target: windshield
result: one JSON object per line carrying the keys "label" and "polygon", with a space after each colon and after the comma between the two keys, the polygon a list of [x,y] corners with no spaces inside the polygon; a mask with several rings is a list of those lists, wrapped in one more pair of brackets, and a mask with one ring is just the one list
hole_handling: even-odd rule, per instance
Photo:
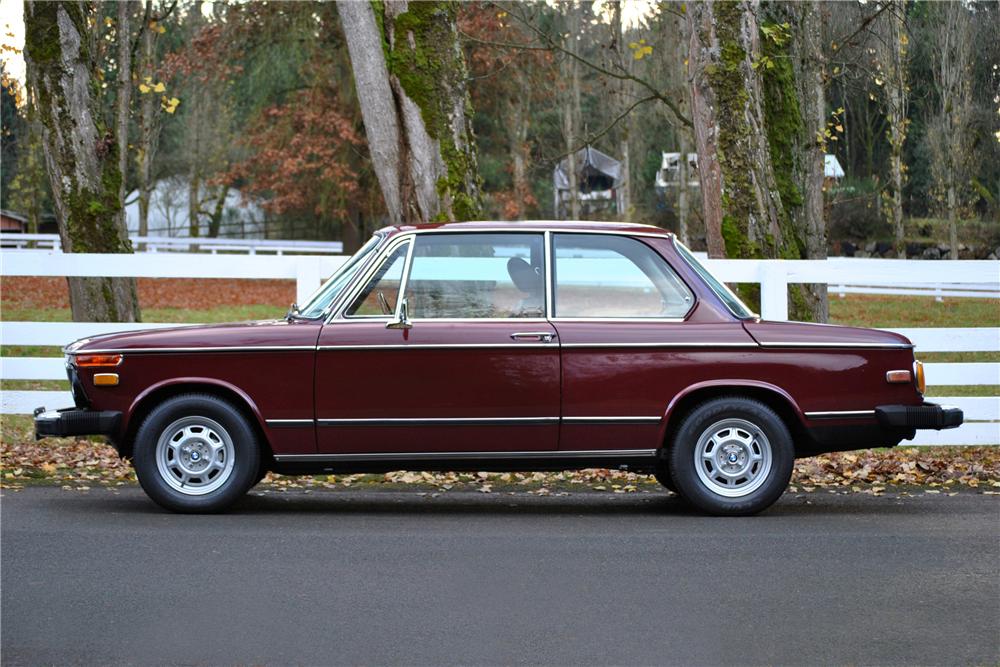
{"label": "windshield", "polygon": [[750,318],[755,316],[753,312],[723,283],[716,279],[694,256],[689,249],[680,242],[675,239],[675,245],[678,251],[692,268],[725,304],[733,314],[740,318]]}
{"label": "windshield", "polygon": [[377,247],[386,236],[382,234],[376,234],[354,255],[344,263],[338,271],[313,294],[305,305],[300,310],[297,316],[305,318],[318,318],[335,299],[358,271],[375,252]]}

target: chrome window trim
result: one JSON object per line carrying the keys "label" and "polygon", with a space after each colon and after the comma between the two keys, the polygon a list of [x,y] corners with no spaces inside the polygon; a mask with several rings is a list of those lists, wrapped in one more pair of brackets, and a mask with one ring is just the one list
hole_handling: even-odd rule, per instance
{"label": "chrome window trim", "polygon": [[[338,298],[334,298],[320,314],[318,317],[302,317],[303,320],[319,322],[323,322],[327,321],[338,302]],[[379,256],[380,246],[388,242],[393,237],[383,229],[373,232],[372,237],[382,236],[375,249],[376,250],[368,260],[369,262]],[[350,290],[361,273],[365,272],[368,267],[368,263],[363,263],[359,268],[354,278],[345,285],[339,298],[343,298],[343,293]],[[334,271],[326,280],[322,282],[320,287],[317,291],[323,287],[338,271]],[[349,262],[351,257],[349,255],[347,261]],[[365,244],[360,245],[363,248]]]}
{"label": "chrome window trim", "polygon": [[[443,230],[412,230],[390,237],[390,241],[365,272],[364,277],[356,284],[349,285],[346,291],[350,291],[350,296],[342,303],[338,303],[324,324],[366,322],[389,322],[398,317],[402,298],[406,293],[417,236],[432,233],[471,234],[487,233],[492,234],[500,233],[513,234],[530,233],[542,235],[544,240],[549,234],[547,230],[522,228],[511,229],[495,228],[497,229]],[[380,262],[398,247],[405,239],[412,239],[404,265],[394,316],[346,316],[344,312],[373,274]],[[548,294],[551,284],[547,257],[543,259],[545,269],[546,285],[545,317],[527,318],[434,318],[414,317],[409,320],[414,323],[421,322],[547,322],[551,302]],[[543,248],[548,248],[547,244],[543,239]]]}
{"label": "chrome window trim", "polygon": [[[638,231],[585,229],[554,229],[550,226],[536,224],[539,222],[545,223],[549,221],[536,221],[536,223],[526,223],[522,226],[510,227],[481,227],[465,229],[446,228],[420,229],[408,230],[407,233],[426,234],[513,233],[527,232],[544,233],[605,234],[612,235],[666,239],[673,238],[674,234],[666,230],[656,233]],[[654,226],[638,224],[634,226],[643,226],[655,229],[661,229]],[[551,221],[552,224],[559,224],[560,221]]]}
{"label": "chrome window trim", "polygon": [[[728,286],[724,281],[718,279],[696,258],[691,250],[676,237],[672,235],[671,240],[674,246],[674,251],[680,258],[697,277],[701,284],[711,292],[731,315],[741,321],[747,319],[760,318],[759,314],[753,312]],[[736,312],[717,290],[699,273],[699,267],[714,278],[728,295],[747,310],[750,315],[744,316]],[[682,247],[690,258],[680,251]]]}
{"label": "chrome window trim", "polygon": [[554,317],[549,320],[555,323],[591,323],[595,322],[624,324],[631,323],[682,323],[686,321],[686,318],[638,318],[616,317],[595,317],[591,318],[583,317]]}
{"label": "chrome window trim", "polygon": [[[545,323],[549,321],[545,318],[409,318],[412,323],[428,322],[441,323],[474,323],[481,322],[504,323]],[[354,317],[337,321],[337,325],[366,324],[379,321],[389,321],[390,317],[386,316],[372,316],[368,317]]]}
{"label": "chrome window trim", "polygon": [[804,414],[807,419],[819,420],[826,419],[845,419],[875,417],[875,409],[870,410],[838,411],[825,411],[805,412]]}
{"label": "chrome window trim", "polygon": [[544,258],[543,259],[545,287],[545,302],[544,306],[546,319],[550,321],[554,318],[554,293],[553,264],[554,258],[553,251],[552,234],[551,230],[546,230],[544,234],[543,249]]}
{"label": "chrome window trim", "polygon": [[569,450],[513,451],[507,452],[503,451],[419,452],[355,453],[341,454],[294,454],[274,455],[277,462],[341,462],[375,460],[401,461],[414,460],[457,460],[480,459],[484,460],[537,459],[553,458],[558,459],[580,459],[610,457],[643,458],[654,458],[656,453],[656,449],[630,449],[628,450]]}
{"label": "chrome window trim", "polygon": [[[682,317],[674,317],[668,318],[654,317],[555,317],[554,301],[554,277],[555,253],[554,244],[550,240],[547,255],[546,287],[549,293],[548,303],[552,305],[546,311],[550,320],[566,322],[604,322],[669,323],[686,322],[700,301],[697,293],[663,255],[655,248],[649,248],[666,266],[669,271],[688,293],[690,297],[690,306]],[[592,234],[602,232],[608,234],[629,237],[636,236],[674,239],[673,233],[668,233],[662,236],[637,233],[633,234],[625,232],[612,232],[608,230],[581,231],[572,231],[554,230],[547,234]]]}
{"label": "chrome window trim", "polygon": [[[324,323],[328,324],[335,319],[346,321],[385,322],[391,321],[391,316],[369,316],[351,317],[343,313],[360,293],[382,262],[401,245],[412,240],[414,235],[410,232],[392,236],[370,264],[355,278],[355,282],[347,286],[339,301],[335,300],[330,312]],[[401,279],[401,287],[396,306],[397,310],[402,292],[402,285],[405,278],[406,264],[404,263],[404,275]],[[412,252],[412,243],[407,255]]]}

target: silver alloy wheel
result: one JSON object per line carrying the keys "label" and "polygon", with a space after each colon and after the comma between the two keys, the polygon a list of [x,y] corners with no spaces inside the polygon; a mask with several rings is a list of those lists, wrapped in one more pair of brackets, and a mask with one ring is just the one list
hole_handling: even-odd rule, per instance
{"label": "silver alloy wheel", "polygon": [[159,475],[171,488],[186,495],[198,496],[208,494],[222,487],[233,473],[235,458],[235,451],[231,437],[223,426],[210,418],[199,416],[190,416],[176,420],[162,431],[156,446],[155,458]]}
{"label": "silver alloy wheel", "polygon": [[718,495],[731,498],[743,497],[755,491],[767,480],[772,464],[772,453],[770,443],[763,431],[751,422],[742,419],[728,418],[712,424],[700,436],[694,452],[694,462],[698,477],[707,489]]}

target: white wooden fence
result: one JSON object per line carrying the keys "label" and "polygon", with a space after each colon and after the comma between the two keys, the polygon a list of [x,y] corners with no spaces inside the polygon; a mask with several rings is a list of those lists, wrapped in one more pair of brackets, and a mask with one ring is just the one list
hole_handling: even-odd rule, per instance
{"label": "white wooden fence", "polygon": [[[194,248],[201,252],[216,254],[220,253],[273,254],[280,256],[286,254],[335,254],[343,252],[343,246],[341,242],[263,239],[209,238],[143,236],[130,236],[134,248],[141,248],[147,253],[168,252],[190,252]],[[0,247],[10,250],[36,250],[49,251],[61,249],[61,240],[57,234],[0,233]]]}
{"label": "white wooden fence", "polygon": [[[0,252],[0,273],[7,276],[103,276],[169,278],[252,278],[295,279],[299,303],[307,298],[346,258],[342,256],[307,256],[219,255],[207,261],[205,255],[174,253],[130,255],[100,255],[6,251]],[[826,260],[710,260],[706,262],[712,272],[726,282],[761,284],[761,314],[765,319],[782,320],[788,317],[787,286],[791,283],[825,283],[835,288],[849,279],[854,284],[894,285],[933,284],[959,288],[963,285],[995,285],[1000,290],[1000,261],[943,261],[860,259]],[[1000,444],[1000,397],[935,398],[934,400],[963,408],[967,422],[958,429],[942,431],[920,431],[914,444]],[[108,332],[177,326],[159,323],[125,324],[52,322],[0,322],[0,342],[4,345],[60,346],[78,338]],[[917,354],[931,352],[1000,352],[1000,322],[992,321],[979,328],[917,328],[895,329],[915,342]],[[1000,362],[926,363],[928,385],[1000,385]],[[0,359],[0,378],[7,380],[60,380],[66,378],[62,357],[7,357]],[[61,407],[73,403],[67,391],[2,391],[0,413],[23,414],[38,406]]]}

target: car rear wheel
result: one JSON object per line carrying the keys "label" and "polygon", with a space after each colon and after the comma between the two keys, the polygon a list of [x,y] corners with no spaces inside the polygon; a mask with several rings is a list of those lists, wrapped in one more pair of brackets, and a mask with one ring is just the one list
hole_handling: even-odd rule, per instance
{"label": "car rear wheel", "polygon": [[260,450],[254,430],[239,410],[227,401],[211,395],[187,394],[170,398],[153,409],[140,426],[135,441],[133,462],[140,484],[149,497],[162,507],[179,512],[214,512],[223,510],[244,494],[255,483],[260,466]]}
{"label": "car rear wheel", "polygon": [[675,434],[668,453],[670,474],[678,492],[697,508],[714,515],[751,515],[766,509],[780,497],[788,485],[794,461],[794,446],[787,427],[779,416],[768,406],[758,401],[743,397],[722,397],[701,403],[684,417]]}

